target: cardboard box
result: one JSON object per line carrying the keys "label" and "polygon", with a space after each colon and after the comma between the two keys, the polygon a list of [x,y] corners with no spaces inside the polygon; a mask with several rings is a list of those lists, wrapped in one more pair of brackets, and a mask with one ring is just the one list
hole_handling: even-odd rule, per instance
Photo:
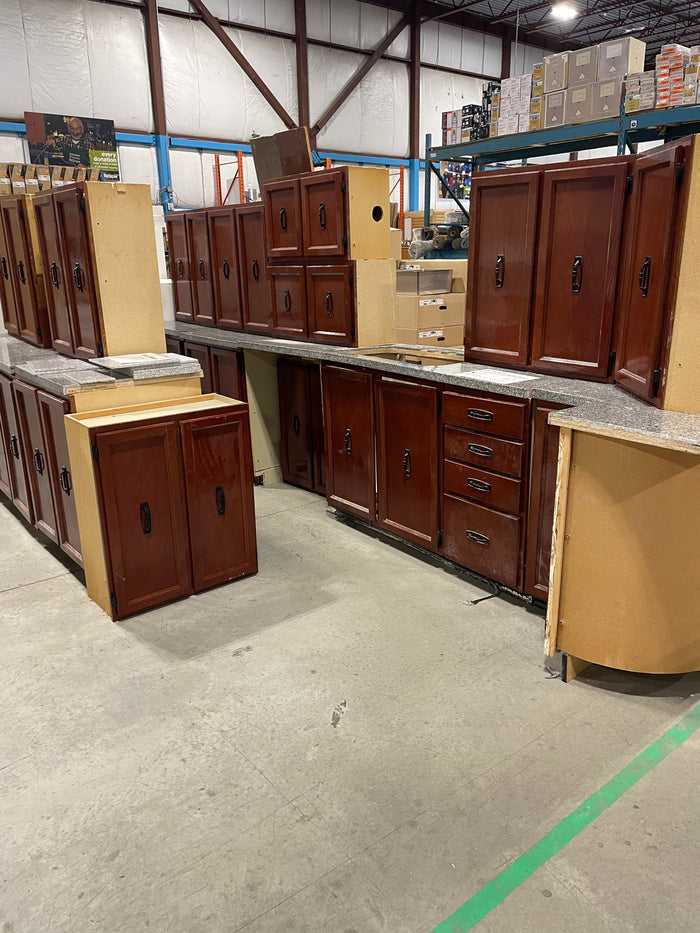
{"label": "cardboard box", "polygon": [[593,86],[593,92],[592,119],[604,119],[618,116],[619,114],[622,96],[622,79],[600,82]]}
{"label": "cardboard box", "polygon": [[438,296],[419,296],[397,295],[396,316],[397,328],[423,331],[458,325],[464,325],[466,310],[466,293],[448,293]]}
{"label": "cardboard box", "polygon": [[497,120],[490,123],[489,128],[489,138],[494,138],[498,136],[498,122]]}
{"label": "cardboard box", "polygon": [[588,85],[568,88],[565,93],[565,114],[564,119],[567,124],[578,124],[589,122],[593,119],[593,93],[594,85]]}
{"label": "cardboard box", "polygon": [[554,126],[560,126],[565,124],[565,103],[566,95],[564,90],[559,92],[551,93],[545,95],[545,108],[544,125],[546,128]]}
{"label": "cardboard box", "polygon": [[11,181],[11,177],[12,165],[8,163],[0,163],[0,196],[8,196],[12,194]]}
{"label": "cardboard box", "polygon": [[541,115],[543,111],[544,103],[543,96],[538,96],[536,97],[532,96],[530,103],[530,107],[529,109],[530,115]]}
{"label": "cardboard box", "polygon": [[529,130],[529,122],[530,114],[528,113],[518,115],[518,133],[527,133]]}
{"label": "cardboard box", "polygon": [[517,115],[505,118],[501,117],[498,122],[498,133],[499,137],[518,133],[519,117]]}
{"label": "cardboard box", "polygon": [[590,85],[596,82],[597,78],[598,62],[598,46],[592,46],[585,49],[571,52],[569,59],[569,75],[568,88]]}
{"label": "cardboard box", "polygon": [[646,43],[633,37],[624,38],[607,41],[600,44],[598,58],[598,77],[599,81],[612,78],[623,78],[626,74],[639,72],[644,70],[644,64],[646,49]]}
{"label": "cardboard box", "polygon": [[534,84],[538,82],[544,83],[544,62],[533,64],[532,77],[532,83]]}
{"label": "cardboard box", "polygon": [[542,114],[530,114],[529,121],[528,129],[530,132],[539,130],[543,128]]}
{"label": "cardboard box", "polygon": [[37,170],[38,166],[31,164],[25,165],[25,183],[26,189],[25,194],[32,195],[38,194],[40,190],[39,185],[39,180],[37,176]]}
{"label": "cardboard box", "polygon": [[464,323],[435,328],[417,329],[411,329],[397,328],[397,343],[415,346],[454,347],[462,347],[464,343]]}
{"label": "cardboard box", "polygon": [[544,57],[544,90],[546,94],[566,89],[568,85],[569,59],[570,53],[564,52]]}
{"label": "cardboard box", "polygon": [[12,193],[14,195],[26,194],[25,172],[26,165],[19,163],[12,165],[11,179]]}

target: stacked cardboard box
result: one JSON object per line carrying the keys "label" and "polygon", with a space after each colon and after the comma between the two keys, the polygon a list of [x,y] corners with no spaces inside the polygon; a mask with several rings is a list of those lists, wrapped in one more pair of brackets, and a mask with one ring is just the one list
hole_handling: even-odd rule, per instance
{"label": "stacked cardboard box", "polygon": [[662,47],[660,54],[656,56],[656,108],[681,106],[684,101],[684,91],[685,69],[690,64],[691,52],[690,48],[676,44],[670,44]]}
{"label": "stacked cardboard box", "polygon": [[541,129],[544,125],[544,62],[533,65],[531,84],[530,101],[530,114],[527,128],[531,131]]}
{"label": "stacked cardboard box", "polygon": [[501,82],[499,119],[498,120],[498,136],[504,136],[529,131],[530,103],[532,80],[532,72],[523,75],[506,79]]}
{"label": "stacked cardboard box", "polygon": [[655,70],[628,75],[625,81],[625,114],[655,109],[656,101],[656,77]]}
{"label": "stacked cardboard box", "polygon": [[447,111],[442,113],[442,146],[455,145],[461,143],[461,110]]}
{"label": "stacked cardboard box", "polygon": [[433,267],[441,269],[446,266],[449,270],[449,276],[444,293],[436,294],[434,289],[428,289],[428,294],[402,293],[397,291],[396,314],[397,342],[413,345],[436,346],[462,346],[464,341],[464,326],[466,310],[466,298],[467,260],[458,260],[447,263],[434,260],[424,260],[410,263],[412,267],[428,271]]}

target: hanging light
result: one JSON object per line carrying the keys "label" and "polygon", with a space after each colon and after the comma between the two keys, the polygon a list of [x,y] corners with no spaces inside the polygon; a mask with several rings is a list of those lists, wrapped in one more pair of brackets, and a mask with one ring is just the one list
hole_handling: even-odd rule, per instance
{"label": "hanging light", "polygon": [[561,2],[551,6],[551,12],[555,19],[562,21],[570,20],[578,16],[578,10],[570,4],[565,2]]}

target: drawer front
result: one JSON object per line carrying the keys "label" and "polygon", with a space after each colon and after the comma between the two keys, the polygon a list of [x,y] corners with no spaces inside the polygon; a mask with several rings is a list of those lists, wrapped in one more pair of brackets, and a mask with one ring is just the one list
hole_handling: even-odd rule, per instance
{"label": "drawer front", "polygon": [[444,495],[444,556],[462,565],[509,587],[517,588],[519,581],[521,523],[519,519],[449,495]]}
{"label": "drawer front", "polygon": [[522,475],[524,444],[446,426],[444,430],[444,455],[446,459],[457,460],[490,471],[501,473],[518,478]]}
{"label": "drawer front", "polygon": [[496,509],[518,515],[520,510],[521,490],[521,481],[503,476],[450,460],[444,460],[444,488],[446,492],[457,494]]}
{"label": "drawer front", "polygon": [[522,440],[526,436],[528,401],[505,400],[451,392],[443,392],[443,422],[481,432]]}

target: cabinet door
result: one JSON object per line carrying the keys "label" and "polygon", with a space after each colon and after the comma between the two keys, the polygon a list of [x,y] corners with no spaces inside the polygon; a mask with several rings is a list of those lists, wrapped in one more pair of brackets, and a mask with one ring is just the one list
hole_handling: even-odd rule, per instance
{"label": "cabinet door", "polygon": [[235,209],[237,239],[238,243],[243,322],[245,331],[264,333],[270,333],[272,329],[272,299],[270,282],[267,273],[265,250],[264,215],[262,205],[247,205]]}
{"label": "cabinet door", "polygon": [[208,394],[214,391],[213,389],[212,370],[209,347],[184,341],[183,346],[183,354],[197,360],[200,364],[203,374],[201,382],[201,386],[202,394]]}
{"label": "cabinet door", "polygon": [[506,173],[478,173],[472,179],[471,202],[470,260],[468,270],[465,359],[518,364],[527,364],[540,176],[538,171]]}
{"label": "cabinet door", "polygon": [[94,286],[92,265],[85,221],[85,202],[81,189],[75,185],[56,190],[53,194],[58,232],[62,247],[62,254],[74,347],[74,355],[80,359],[101,356],[103,352]]}
{"label": "cabinet door", "polygon": [[181,425],[194,582],[196,592],[257,572],[256,541],[249,421],[247,411],[181,421]]}
{"label": "cabinet door", "polygon": [[177,320],[193,321],[194,317],[192,289],[186,220],[184,212],[169,213],[166,219],[170,273],[173,284],[174,294],[175,316]]}
{"label": "cabinet door", "polygon": [[13,504],[28,522],[33,522],[33,514],[29,489],[23,446],[20,439],[20,432],[12,389],[12,380],[0,373],[0,419],[2,423],[9,476],[9,485]]}
{"label": "cabinet door", "polygon": [[53,349],[71,356],[75,350],[70,324],[70,314],[64,269],[52,195],[44,194],[33,199],[35,215],[47,301]]}
{"label": "cabinet door", "polygon": [[623,160],[587,167],[585,163],[574,168],[546,170],[544,174],[532,340],[531,363],[538,370],[605,380],[609,372],[612,331],[628,162]]}
{"label": "cabinet door", "polygon": [[186,499],[180,443],[174,421],[98,432],[93,438],[99,457],[95,465],[100,497],[102,531],[113,603],[113,619],[121,619],[189,595],[193,592]]}
{"label": "cabinet door", "polygon": [[335,169],[311,173],[300,179],[304,251],[305,255],[311,257],[320,256],[345,255],[347,247],[347,238],[345,208],[346,179],[344,169]]}
{"label": "cabinet door", "polygon": [[373,400],[371,375],[360,371],[323,365],[322,373],[323,411],[326,445],[326,496],[329,503],[341,510],[373,522],[376,516]]}
{"label": "cabinet door", "polygon": [[212,279],[212,269],[209,239],[209,225],[206,211],[188,211],[186,215],[187,235],[190,254],[190,266],[192,281],[192,289],[194,308],[194,321],[199,324],[210,325],[215,325],[214,306],[214,295]]}
{"label": "cabinet door", "polygon": [[558,410],[562,407],[543,402],[533,402],[533,432],[529,504],[526,540],[525,577],[525,593],[546,602],[548,595],[551,552],[557,474],[559,430],[556,426],[550,426],[547,419],[550,412]]}
{"label": "cabinet door", "polygon": [[182,355],[182,344],[180,340],[174,337],[166,336],[166,352],[173,353],[178,355]]}
{"label": "cabinet door", "polygon": [[69,413],[69,404],[63,400],[42,391],[37,391],[37,398],[48,471],[52,490],[55,511],[58,542],[63,551],[82,567],[81,545],[65,427],[64,416]]}
{"label": "cabinet door", "polygon": [[13,385],[17,417],[33,506],[35,527],[57,544],[58,541],[56,519],[47,452],[42,431],[41,422],[35,388],[14,380]]}
{"label": "cabinet door", "polygon": [[310,400],[314,490],[322,495],[326,495],[326,464],[321,382],[320,369],[314,365],[309,372],[309,384]]}
{"label": "cabinet door", "polygon": [[20,197],[3,197],[0,201],[0,210],[2,214],[9,256],[10,276],[13,282],[19,337],[38,346],[43,346],[45,336],[41,329],[35,284],[33,277],[31,259],[22,203]]}
{"label": "cabinet door", "polygon": [[674,243],[677,224],[680,184],[679,176],[685,152],[684,146],[676,145],[636,158],[633,175],[633,189],[624,262],[625,266],[620,305],[621,321],[615,375],[616,382],[631,392],[650,402],[661,404],[658,397],[661,386],[662,342],[669,312],[669,289],[674,260]]}
{"label": "cabinet door", "polygon": [[13,283],[14,281],[12,259],[9,249],[2,212],[0,212],[0,307],[6,330],[13,335],[19,335],[20,328]]}
{"label": "cabinet door", "polygon": [[210,353],[213,391],[224,396],[241,401],[247,401],[247,390],[243,352],[211,347]]}
{"label": "cabinet door", "polygon": [[13,499],[13,489],[10,471],[11,461],[12,455],[9,448],[9,434],[4,413],[4,401],[2,392],[0,390],[0,491],[9,498]]}
{"label": "cabinet door", "polygon": [[437,388],[414,385],[382,379],[375,384],[375,400],[377,416],[377,464],[378,520],[379,525],[399,536],[431,548],[436,548],[438,515],[437,462],[438,435],[437,420]]}
{"label": "cabinet door", "polygon": [[274,334],[279,337],[295,338],[306,337],[308,332],[305,269],[300,266],[281,266],[268,268],[272,285]]}
{"label": "cabinet door", "polygon": [[308,328],[310,338],[332,344],[347,345],[354,343],[355,333],[355,311],[353,293],[353,267],[349,264],[331,266],[308,266],[306,270],[307,284]]}
{"label": "cabinet door", "polygon": [[314,485],[311,412],[309,367],[291,361],[280,360],[278,367],[278,379],[281,437],[282,472],[284,481],[313,491]]}
{"label": "cabinet door", "polygon": [[287,259],[303,255],[300,192],[299,179],[284,179],[263,184],[263,200],[265,207],[265,222],[267,238],[267,255],[269,259]]}
{"label": "cabinet door", "polygon": [[210,232],[210,246],[217,327],[241,330],[243,325],[242,319],[235,226],[233,208],[208,209]]}

